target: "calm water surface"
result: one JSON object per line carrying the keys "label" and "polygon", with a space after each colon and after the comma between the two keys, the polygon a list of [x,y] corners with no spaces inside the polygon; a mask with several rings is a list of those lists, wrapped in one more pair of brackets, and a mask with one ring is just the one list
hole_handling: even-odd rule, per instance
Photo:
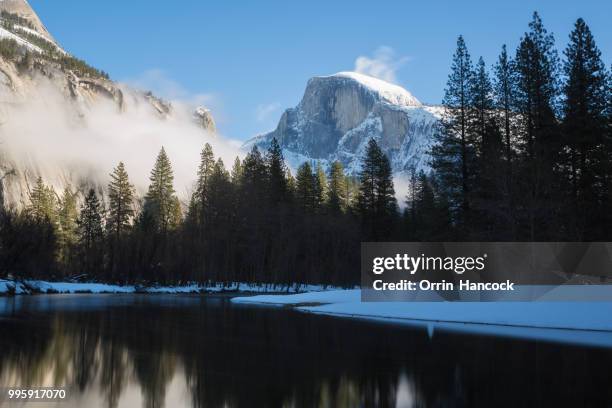
{"label": "calm water surface", "polygon": [[612,406],[612,350],[437,331],[433,335],[424,329],[348,320],[300,313],[287,309],[232,305],[227,297],[158,296],[142,295],[53,295],[0,298],[0,386],[61,386],[67,388],[68,397],[61,406],[39,402],[29,406],[113,407],[433,407]]}

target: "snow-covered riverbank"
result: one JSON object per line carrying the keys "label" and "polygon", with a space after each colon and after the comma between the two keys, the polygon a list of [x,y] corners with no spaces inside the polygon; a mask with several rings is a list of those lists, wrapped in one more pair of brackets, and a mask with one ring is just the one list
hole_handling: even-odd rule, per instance
{"label": "snow-covered riverbank", "polygon": [[382,321],[394,323],[423,326],[431,333],[437,329],[465,331],[477,333],[587,344],[612,347],[612,303],[608,302],[411,302],[385,302],[367,303],[361,302],[360,289],[305,293],[289,295],[260,295],[248,297],[237,297],[232,299],[232,303],[255,305],[291,306],[298,311],[342,317]]}
{"label": "snow-covered riverbank", "polygon": [[32,280],[20,281],[4,280],[0,279],[0,295],[20,295],[36,293],[48,294],[93,293],[91,294],[110,293],[124,294],[129,293],[144,293],[191,294],[227,292],[262,293],[298,293],[312,291],[322,291],[326,289],[322,286],[297,284],[289,285],[277,285],[246,283],[216,284],[206,285],[192,284],[181,286],[138,286],[128,285],[124,286],[98,283],[49,282]]}

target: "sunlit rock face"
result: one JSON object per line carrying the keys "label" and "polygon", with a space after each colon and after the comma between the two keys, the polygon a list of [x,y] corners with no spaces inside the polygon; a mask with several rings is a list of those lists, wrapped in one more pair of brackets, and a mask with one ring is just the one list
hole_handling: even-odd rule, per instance
{"label": "sunlit rock face", "polygon": [[28,21],[33,27],[33,29],[50,41],[55,42],[53,38],[29,4],[26,0],[0,0],[0,11],[4,11],[18,15]]}
{"label": "sunlit rock face", "polygon": [[295,167],[305,161],[320,161],[324,166],[335,160],[342,162],[349,173],[356,173],[360,167],[360,161],[368,141],[372,138],[376,140],[391,160],[394,172],[403,172],[413,168],[417,170],[428,170],[427,152],[431,145],[436,126],[442,114],[442,108],[424,105],[403,88],[372,77],[352,72],[343,72],[331,76],[315,77],[309,80],[303,98],[297,107],[285,110],[275,131],[254,138],[245,143],[244,148],[249,150],[254,144],[265,149],[273,138],[277,139],[291,165]]}
{"label": "sunlit rock face", "polygon": [[214,119],[210,110],[203,106],[199,106],[194,113],[194,117],[197,123],[201,128],[214,135],[217,131],[216,126]]}
{"label": "sunlit rock face", "polygon": [[[184,122],[196,129],[200,128],[203,137],[216,133],[214,120],[210,111],[203,106],[194,111],[184,112],[185,106],[176,107],[149,92],[137,90],[129,86],[111,80],[101,72],[74,69],[74,61],[48,31],[26,0],[0,0],[0,39],[16,41],[17,49],[14,55],[0,57],[0,190],[4,205],[19,208],[27,205],[33,184],[39,176],[60,195],[66,186],[82,194],[92,186],[102,192],[112,167],[96,170],[83,166],[89,155],[100,154],[94,151],[81,151],[79,164],[72,160],[57,161],[58,152],[54,152],[54,158],[39,146],[24,153],[23,143],[19,152],[16,148],[23,133],[36,131],[36,137],[64,139],[57,132],[75,132],[81,137],[99,138],[113,133],[111,126],[98,125],[96,129],[88,130],[92,123],[100,124],[102,115],[114,124],[121,122],[120,117],[130,116],[132,125],[136,121]],[[78,148],[68,145],[57,146],[57,150]],[[103,139],[95,143],[103,144]],[[35,126],[38,121],[40,130]]]}

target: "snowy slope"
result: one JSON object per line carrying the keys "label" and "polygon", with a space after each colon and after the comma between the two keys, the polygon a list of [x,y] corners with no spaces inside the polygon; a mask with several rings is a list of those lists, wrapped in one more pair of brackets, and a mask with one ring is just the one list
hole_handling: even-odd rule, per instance
{"label": "snowy slope", "polygon": [[[349,318],[353,318],[426,327],[432,336],[434,329],[453,330],[492,335],[537,339],[612,347],[612,303],[608,302],[410,302],[361,302],[361,291],[356,289],[285,295],[261,295],[249,297],[234,297],[232,303],[247,305],[261,304],[275,306],[294,306],[298,311]],[[595,284],[592,289],[596,295],[598,289]]]}
{"label": "snowy slope", "polygon": [[42,50],[37,46],[18,36],[18,35],[11,32],[1,27],[0,28],[0,38],[12,39],[14,40],[19,44],[26,47],[28,50],[39,53],[42,53]]}

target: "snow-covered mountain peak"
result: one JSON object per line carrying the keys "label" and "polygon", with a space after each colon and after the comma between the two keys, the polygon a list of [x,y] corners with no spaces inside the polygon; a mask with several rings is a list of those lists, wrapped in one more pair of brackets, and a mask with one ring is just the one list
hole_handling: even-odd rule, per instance
{"label": "snow-covered mountain peak", "polygon": [[428,155],[436,128],[442,113],[439,108],[424,105],[402,87],[365,75],[353,72],[341,72],[330,76],[315,76],[308,81],[303,97],[296,107],[287,109],[281,117],[278,126],[274,131],[256,137],[246,142],[244,148],[248,150],[254,145],[266,149],[274,137],[278,141],[289,164],[294,168],[306,161],[316,161],[325,166],[336,160],[341,162],[348,173],[354,175],[359,172],[363,155],[370,139],[375,139],[389,158],[394,172],[398,174],[414,169],[428,171]]}
{"label": "snow-covered mountain peak", "polygon": [[391,104],[402,106],[422,106],[422,103],[408,91],[402,87],[368,75],[350,71],[343,71],[323,78],[338,78],[351,80],[355,81],[364,87],[376,94],[382,99]]}

